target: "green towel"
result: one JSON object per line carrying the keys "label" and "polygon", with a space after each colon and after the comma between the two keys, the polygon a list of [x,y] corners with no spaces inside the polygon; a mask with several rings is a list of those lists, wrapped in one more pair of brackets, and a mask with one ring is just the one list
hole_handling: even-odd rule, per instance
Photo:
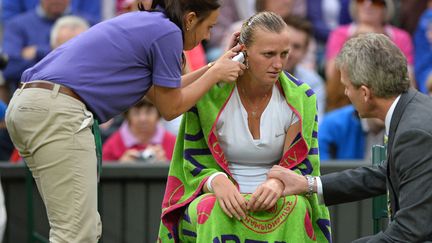
{"label": "green towel", "polygon": [[[184,114],[170,167],[165,194],[162,205],[162,220],[160,228],[158,242],[180,242],[179,237],[184,241],[211,242],[224,242],[231,239],[235,242],[249,242],[245,240],[270,240],[265,242],[331,242],[329,213],[327,208],[319,204],[316,194],[309,198],[302,196],[290,196],[279,199],[277,206],[268,212],[252,213],[243,221],[228,218],[220,209],[212,194],[202,194],[202,188],[211,174],[220,171],[224,172],[234,181],[228,168],[228,163],[219,144],[216,134],[215,125],[218,117],[232,93],[235,84],[216,85],[190,110]],[[280,160],[279,165],[291,169],[300,174],[320,175],[318,154],[316,96],[308,85],[297,80],[288,73],[281,73],[277,84],[286,99],[288,104],[300,119],[302,129],[288,150]],[[200,215],[208,215],[205,224],[198,223]],[[273,226],[259,224],[262,220],[269,222]],[[270,232],[265,228],[278,226]]]}

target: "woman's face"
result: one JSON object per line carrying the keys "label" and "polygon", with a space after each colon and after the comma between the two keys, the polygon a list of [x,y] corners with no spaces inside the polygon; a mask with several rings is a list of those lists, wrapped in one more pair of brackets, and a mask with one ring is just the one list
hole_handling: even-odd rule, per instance
{"label": "woman's face", "polygon": [[219,14],[219,9],[218,9],[211,12],[204,20],[200,21],[199,20],[194,12],[191,12],[185,15],[185,25],[184,29],[185,37],[184,50],[191,50],[204,40],[209,40],[210,36],[210,31],[217,21]]}
{"label": "woman's face", "polygon": [[381,24],[385,22],[386,9],[384,0],[356,0],[357,4],[357,18],[359,23],[370,24],[376,25],[377,24]]}
{"label": "woman's face", "polygon": [[158,122],[160,118],[157,109],[154,107],[149,107],[145,106],[140,108],[135,107],[131,108],[128,113],[127,118],[130,129],[135,136],[140,137],[152,136],[156,130]]}
{"label": "woman's face", "polygon": [[247,55],[247,60],[249,68],[247,71],[251,78],[263,84],[274,84],[277,80],[281,71],[282,71],[287,60],[289,52],[289,33],[286,28],[279,33],[271,32],[258,27],[253,35],[253,41],[250,46],[245,48]]}

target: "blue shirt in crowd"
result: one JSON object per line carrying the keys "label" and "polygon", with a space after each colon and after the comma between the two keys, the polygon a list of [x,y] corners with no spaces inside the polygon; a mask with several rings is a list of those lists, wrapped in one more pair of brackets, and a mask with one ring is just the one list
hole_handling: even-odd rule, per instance
{"label": "blue shirt in crowd", "polygon": [[432,40],[429,40],[427,36],[428,31],[432,32],[432,9],[429,9],[424,12],[419,21],[417,29],[414,35],[415,59],[415,75],[417,82],[418,90],[424,93],[428,93],[427,90],[426,84],[428,76],[432,74]]}
{"label": "blue shirt in crowd", "polygon": [[[317,40],[326,43],[329,35],[332,29],[327,23],[324,16],[323,5],[327,2],[323,0],[307,0],[307,18],[311,21],[314,30],[314,34]],[[351,23],[352,21],[349,11],[350,0],[336,0],[339,2],[338,23],[339,25],[343,25]]]}
{"label": "blue shirt in crowd", "polygon": [[[38,0],[2,0],[3,8],[2,15],[2,19],[5,23],[13,17],[26,12],[32,10],[36,8],[40,1]],[[93,17],[96,22],[99,22],[101,18],[101,1],[97,0],[71,0],[70,4],[72,12],[77,12],[89,15]]]}
{"label": "blue shirt in crowd", "polygon": [[[11,87],[16,87],[20,79],[23,72],[28,68],[34,65],[44,57],[51,51],[50,40],[50,33],[56,19],[47,19],[41,7],[37,8],[17,16],[13,18],[5,24],[3,44],[3,50],[9,57],[9,62],[3,74],[6,80]],[[22,57],[22,49],[29,46],[36,46],[36,58],[29,60],[27,60]],[[84,16],[78,13],[67,11],[64,14],[75,14],[84,18],[91,23],[92,23],[88,16]]]}
{"label": "blue shirt in crowd", "polygon": [[343,107],[327,113],[319,126],[319,134],[318,136],[320,161],[323,161],[333,159],[363,159],[365,154],[365,133],[362,128],[360,120],[352,104],[347,106]]}
{"label": "blue shirt in crowd", "polygon": [[6,105],[3,101],[0,100],[0,121],[3,121],[5,117]]}
{"label": "blue shirt in crowd", "polygon": [[100,122],[104,122],[129,108],[143,97],[152,84],[165,87],[176,88],[181,86],[181,59],[183,48],[182,31],[161,12],[144,12],[138,11],[121,15],[96,25],[80,35],[56,49],[37,64],[23,73],[22,81],[26,82],[34,80],[46,80],[61,84],[74,90],[83,100],[87,106],[96,116]]}

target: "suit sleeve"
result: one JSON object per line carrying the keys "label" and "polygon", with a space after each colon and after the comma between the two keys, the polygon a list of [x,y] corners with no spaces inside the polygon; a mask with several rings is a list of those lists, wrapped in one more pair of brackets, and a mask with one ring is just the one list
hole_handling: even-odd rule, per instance
{"label": "suit sleeve", "polygon": [[378,167],[362,167],[329,174],[320,177],[322,181],[324,201],[327,206],[342,203],[356,201],[386,193],[386,163]]}
{"label": "suit sleeve", "polygon": [[400,135],[394,142],[395,146],[394,151],[395,165],[400,182],[399,193],[399,209],[395,215],[393,220],[385,231],[371,238],[368,242],[423,242],[432,236],[432,219],[431,215],[432,211],[432,187],[430,186],[432,181],[432,153],[431,149],[432,143],[432,134],[417,129],[413,129]]}

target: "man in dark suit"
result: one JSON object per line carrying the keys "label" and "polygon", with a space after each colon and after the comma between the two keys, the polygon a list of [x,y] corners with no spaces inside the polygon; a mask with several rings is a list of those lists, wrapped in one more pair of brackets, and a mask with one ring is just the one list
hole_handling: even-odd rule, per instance
{"label": "man in dark suit", "polygon": [[305,194],[317,193],[322,196],[326,205],[331,205],[359,200],[384,194],[388,191],[390,203],[390,223],[387,229],[375,235],[360,239],[354,242],[432,242],[432,105],[432,99],[410,88],[406,60],[400,50],[393,44],[389,38],[381,34],[366,34],[350,39],[344,46],[337,59],[337,63],[341,73],[341,81],[345,88],[345,93],[356,108],[360,116],[364,118],[376,117],[384,121],[388,137],[387,154],[387,161],[379,167],[363,167],[330,174],[319,177],[302,176],[280,166],[273,167],[269,173],[269,177],[278,178],[285,184],[284,194]]}

